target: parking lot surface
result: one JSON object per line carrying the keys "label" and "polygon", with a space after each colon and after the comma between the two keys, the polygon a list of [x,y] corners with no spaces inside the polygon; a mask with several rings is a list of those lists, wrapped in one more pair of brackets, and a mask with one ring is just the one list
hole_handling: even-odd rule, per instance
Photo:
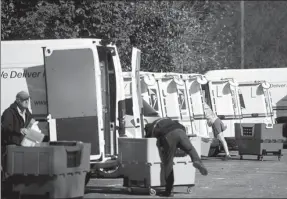
{"label": "parking lot surface", "polygon": [[[209,176],[203,176],[198,172],[196,172],[196,176],[195,185],[192,189],[192,193],[188,194],[186,191],[186,187],[179,187],[175,189],[175,198],[237,198],[241,197],[250,198],[259,197],[270,198],[286,198],[287,194],[287,150],[283,150],[283,156],[279,162],[276,156],[268,156],[264,157],[263,161],[258,161],[256,156],[243,156],[244,160],[240,160],[238,155],[235,153],[230,161],[222,161],[220,157],[206,158],[203,160],[209,172]],[[127,189],[122,186],[122,179],[92,179],[88,185],[86,191],[85,198],[155,198],[145,193],[128,193]]]}

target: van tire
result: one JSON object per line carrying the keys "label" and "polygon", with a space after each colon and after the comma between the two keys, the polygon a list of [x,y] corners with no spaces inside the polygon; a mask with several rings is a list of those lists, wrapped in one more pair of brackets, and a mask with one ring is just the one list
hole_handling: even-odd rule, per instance
{"label": "van tire", "polygon": [[97,172],[97,177],[100,178],[117,178],[121,177],[120,174],[120,168],[118,165],[117,167],[106,169],[98,169]]}

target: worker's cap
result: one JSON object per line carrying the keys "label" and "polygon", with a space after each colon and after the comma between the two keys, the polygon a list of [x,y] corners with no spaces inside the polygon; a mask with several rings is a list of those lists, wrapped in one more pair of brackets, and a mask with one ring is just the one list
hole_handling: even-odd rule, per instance
{"label": "worker's cap", "polygon": [[16,99],[18,99],[22,101],[26,100],[30,98],[29,93],[25,91],[20,91],[18,94],[17,92]]}

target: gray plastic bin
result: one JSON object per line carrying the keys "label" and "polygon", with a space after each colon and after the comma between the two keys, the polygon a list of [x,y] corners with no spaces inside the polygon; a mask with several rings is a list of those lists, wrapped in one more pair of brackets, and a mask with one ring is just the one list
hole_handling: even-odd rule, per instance
{"label": "gray plastic bin", "polygon": [[85,178],[87,172],[83,171],[79,172],[76,172],[58,175],[52,176],[13,176],[11,180],[13,181],[13,193],[16,193],[21,196],[39,196],[39,199],[46,195],[50,199],[63,199],[80,198],[84,196],[85,186]]}
{"label": "gray plastic bin", "polygon": [[86,174],[90,171],[90,160],[91,146],[89,143],[73,142],[52,142],[48,143],[43,143],[39,146],[32,147],[12,146],[13,145],[7,147],[7,172],[10,176],[7,182],[13,185],[13,192],[22,195],[37,195],[41,196],[46,195],[51,199],[57,199],[83,197],[84,195]]}
{"label": "gray plastic bin", "polygon": [[201,156],[209,157],[207,156],[209,156],[210,146],[211,148],[212,139],[210,138],[206,138],[202,137],[201,140]]}
{"label": "gray plastic bin", "polygon": [[56,142],[42,143],[38,146],[32,147],[24,147],[20,146],[12,145],[7,146],[7,174],[12,175],[55,175],[74,172],[82,171],[86,171],[90,169],[90,152],[91,148],[90,144],[83,143],[79,142]]}
{"label": "gray plastic bin", "polygon": [[281,150],[282,152],[284,139],[282,135],[282,124],[275,124],[271,127],[267,127],[265,123],[235,123],[235,139],[237,143],[240,159],[243,159],[243,155],[257,155],[257,160],[263,160],[263,156],[270,155],[278,156],[278,160],[280,160],[282,155]]}

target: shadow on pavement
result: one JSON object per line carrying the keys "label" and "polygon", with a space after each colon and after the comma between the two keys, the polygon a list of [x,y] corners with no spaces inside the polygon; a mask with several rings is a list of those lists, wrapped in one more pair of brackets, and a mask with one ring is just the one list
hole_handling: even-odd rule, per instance
{"label": "shadow on pavement", "polygon": [[[268,157],[264,157],[262,161],[257,159],[257,158],[252,159],[250,158],[244,158],[244,156],[242,160],[239,159],[239,158],[235,160],[244,161],[250,161],[265,162],[271,162],[278,161],[278,158],[275,156],[274,155],[272,159],[269,158],[273,156],[266,156]],[[268,158],[268,159],[265,158],[269,157]]]}
{"label": "shadow on pavement", "polygon": [[85,194],[94,193],[98,193],[115,194],[129,194],[129,193],[126,188],[122,187],[117,187],[101,186],[87,186],[85,190]]}
{"label": "shadow on pavement", "polygon": [[145,196],[149,196],[149,194],[148,190],[135,188],[131,193],[126,189],[128,188],[122,187],[112,187],[104,186],[98,187],[100,186],[95,186],[93,187],[86,187],[85,192],[85,194],[98,193],[104,194],[119,195],[132,195]]}
{"label": "shadow on pavement", "polygon": [[[262,161],[258,160],[257,157],[258,156],[253,155],[255,156],[253,157],[249,155],[248,157],[244,157],[244,155],[242,160],[240,160],[240,156],[232,156],[228,161],[224,161],[223,158],[225,156],[210,157],[206,157],[202,158],[203,161],[207,161],[208,162],[217,160],[216,161],[228,162],[231,161],[253,161],[262,162]],[[278,161],[278,157],[276,156],[266,155],[268,156],[264,156],[263,158],[263,162],[268,162],[273,161]]]}
{"label": "shadow on pavement", "polygon": [[[121,187],[117,187],[100,186],[102,187],[94,186],[96,187],[88,186],[90,187],[86,187],[85,194],[92,194],[96,193],[100,194],[119,195],[124,195],[146,197],[155,197],[160,198],[159,194],[163,193],[164,189],[165,188],[156,188],[156,192],[157,192],[156,196],[150,196],[149,193],[148,189],[142,188],[138,188],[134,187],[132,192],[128,192],[127,188]],[[184,186],[180,186],[178,187],[174,187],[174,194],[189,195],[190,195],[189,193],[177,190],[180,187],[186,187]]]}

